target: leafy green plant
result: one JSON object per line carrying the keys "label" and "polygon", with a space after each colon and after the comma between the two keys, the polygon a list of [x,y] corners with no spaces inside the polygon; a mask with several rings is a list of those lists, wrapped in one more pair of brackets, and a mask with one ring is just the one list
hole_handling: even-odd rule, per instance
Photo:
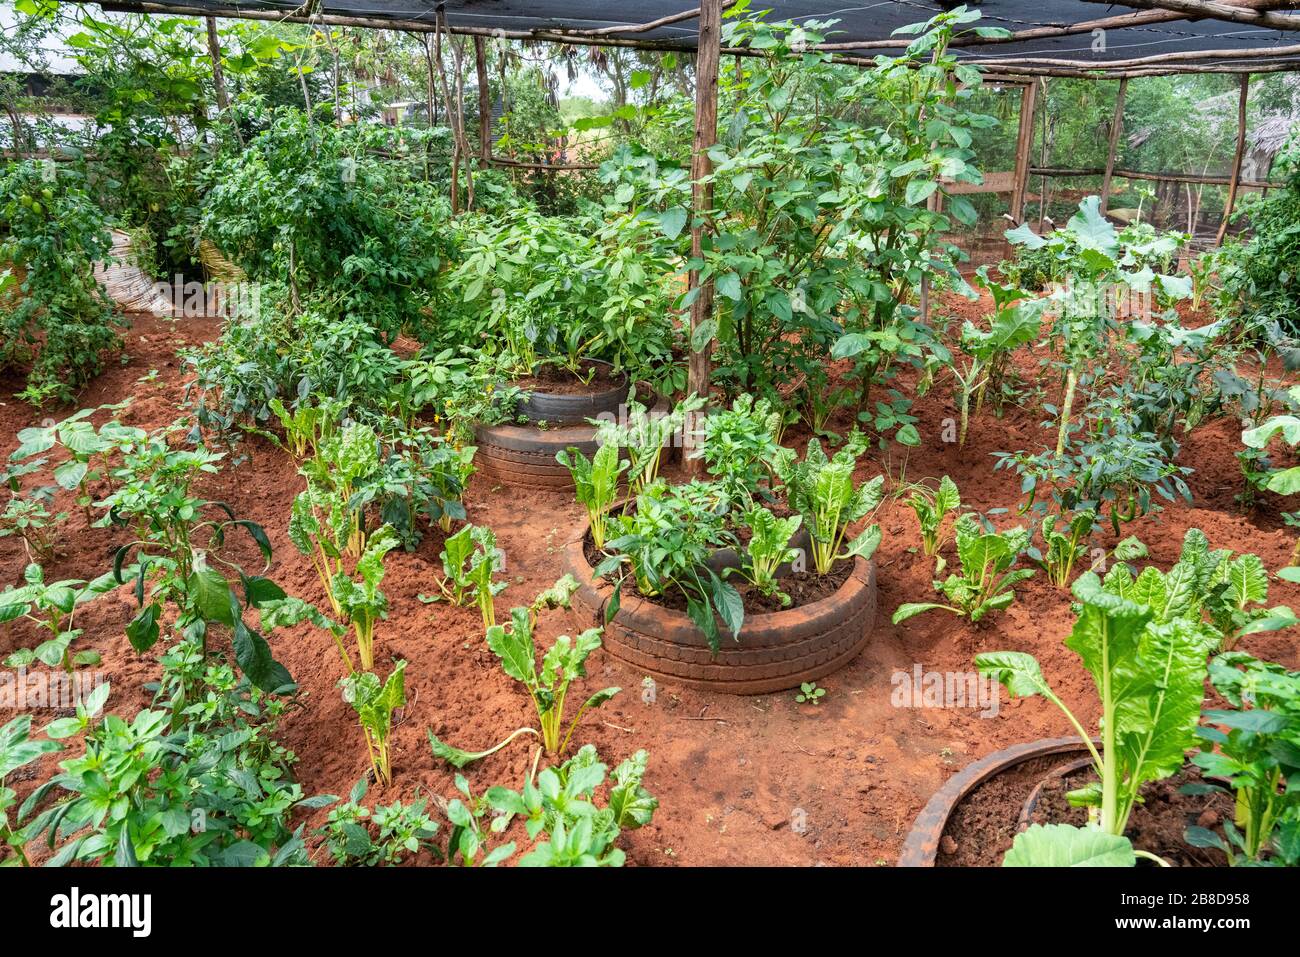
{"label": "leafy green plant", "polygon": [[[1242,432],[1241,439],[1247,449],[1263,452],[1275,435],[1281,435],[1287,445],[1293,447],[1300,446],[1300,417],[1290,414],[1282,414],[1270,418],[1258,425]],[[1300,491],[1300,466],[1276,470],[1265,468],[1257,481],[1265,488],[1278,494],[1289,495]],[[1300,405],[1300,385],[1290,390],[1290,397],[1295,404]]]}
{"label": "leafy green plant", "polygon": [[344,866],[398,865],[409,855],[413,856],[427,850],[439,856],[442,852],[434,841],[439,824],[426,813],[427,799],[423,797],[405,805],[399,799],[390,805],[375,805],[373,809],[362,804],[367,791],[367,781],[363,777],[356,784],[345,801],[331,809],[325,825],[319,831],[335,863]]}
{"label": "leafy green plant", "polygon": [[399,660],[386,680],[382,681],[371,671],[352,672],[340,682],[344,698],[356,711],[362,728],[376,781],[387,787],[392,783],[391,759],[389,745],[392,730],[393,712],[405,705],[404,677],[407,661]]}
{"label": "leafy green plant", "polygon": [[[83,409],[54,424],[24,428],[18,432],[19,445],[10,456],[10,461],[19,462],[59,447],[68,457],[54,468],[53,477],[59,488],[78,491],[77,504],[84,508],[88,520],[92,519],[90,483],[107,479],[111,491],[114,486],[115,453],[129,453],[140,447],[148,437],[143,430],[110,420],[97,429],[88,419],[99,410],[118,411],[122,406],[104,406],[97,409]],[[44,463],[43,459],[29,464]]]}
{"label": "leafy green plant", "polygon": [[[125,582],[126,561],[131,557],[136,600],[140,610],[125,630],[135,651],[145,653],[159,639],[164,607],[170,603],[179,610],[175,628],[188,640],[194,640],[206,651],[208,631],[214,626],[229,629],[237,665],[260,690],[273,691],[293,683],[288,671],[273,658],[267,640],[245,621],[246,613],[266,602],[285,597],[282,589],[265,576],[247,574],[239,564],[223,555],[229,533],[236,529],[244,530],[258,548],[268,568],[272,557],[270,542],[261,526],[251,520],[238,518],[227,504],[200,498],[193,490],[200,477],[217,472],[222,455],[201,447],[194,449],[172,448],[167,441],[170,430],[161,431],[127,452],[115,474],[121,485],[99,504],[107,512],[98,524],[130,527],[134,538],[118,548],[113,558],[113,574],[118,585]],[[243,594],[242,600],[229,581],[228,574],[238,578]]]}
{"label": "leafy green plant", "polygon": [[[352,627],[361,668],[366,671],[373,670],[375,629],[378,622],[387,617],[388,600],[379,587],[383,580],[385,555],[398,545],[397,537],[388,526],[382,526],[368,537],[363,553],[356,563],[354,576],[341,571],[335,573],[331,586],[331,595],[344,619]],[[352,671],[350,657],[347,663]]]}
{"label": "leafy green plant", "polygon": [[945,475],[933,491],[928,485],[917,483],[906,501],[917,517],[921,532],[924,555],[936,558],[936,573],[941,572],[947,563],[940,553],[950,533],[945,531],[945,520],[950,515],[957,516],[962,506],[959,490],[952,479]]}
{"label": "leafy green plant", "polygon": [[[744,522],[750,533],[744,562],[739,572],[748,582],[764,595],[778,597],[787,607],[791,602],[791,598],[780,590],[777,572],[781,566],[798,558],[800,552],[789,543],[802,524],[802,516],[798,515],[777,519],[769,509],[756,505],[745,511]],[[724,577],[733,570],[725,569]]]}
{"label": "leafy green plant", "polygon": [[818,687],[816,683],[806,683],[801,683],[799,692],[795,697],[796,702],[801,703],[810,703],[815,705],[820,703],[820,699],[826,695],[826,689]]}
{"label": "leafy green plant", "polygon": [[1002,532],[986,531],[973,515],[960,515],[954,525],[957,552],[961,571],[934,585],[953,604],[931,603],[903,603],[894,613],[892,621],[896,624],[929,610],[944,610],[977,622],[993,611],[1004,609],[1014,601],[1014,586],[1032,576],[1034,570],[1013,568],[1029,543],[1029,533],[1019,526]]}
{"label": "leafy green plant", "polygon": [[568,468],[574,480],[577,500],[587,510],[593,542],[598,550],[604,548],[608,513],[614,505],[618,494],[620,477],[629,466],[628,460],[620,458],[620,448],[615,444],[602,444],[590,460],[577,448],[562,450],[555,456],[558,462]]}
{"label": "leafy green plant", "polygon": [[272,398],[268,404],[270,409],[277,417],[285,433],[284,443],[292,456],[300,461],[317,455],[322,442],[334,435],[343,416],[345,405],[337,399],[324,396],[302,399],[290,410],[279,397]]}
{"label": "leafy green plant", "polygon": [[71,644],[83,634],[83,630],[72,626],[77,607],[117,587],[119,583],[111,572],[92,581],[68,580],[46,583],[42,568],[36,564],[29,564],[24,573],[25,584],[16,588],[11,586],[0,592],[0,624],[24,617],[38,624],[51,636],[35,648],[15,651],[5,659],[6,666],[12,668],[26,667],[37,661],[70,672],[76,667],[97,664],[102,660],[99,652],[89,649],[73,652]]}
{"label": "leafy green plant", "polygon": [[0,517],[0,538],[15,536],[21,539],[29,562],[45,563],[52,559],[56,553],[55,531],[67,518],[67,512],[52,514],[47,506],[51,504],[56,490],[55,486],[38,486],[23,493],[21,477],[39,469],[46,462],[43,458],[20,465],[10,465],[0,470],[0,484],[7,486],[10,492],[10,499]]}
{"label": "leafy green plant", "polygon": [[982,268],[975,276],[975,283],[990,293],[994,301],[995,312],[989,317],[989,327],[986,331],[968,319],[962,324],[957,344],[966,358],[965,365],[961,367],[953,355],[949,370],[956,384],[957,402],[960,411],[958,446],[964,448],[973,400],[977,414],[990,387],[995,396],[1001,396],[1005,371],[1011,355],[1019,347],[1035,340],[1040,331],[1045,300],[1028,298],[1028,293],[1013,285],[1002,284],[988,278],[986,269]]}
{"label": "leafy green plant", "polygon": [[719,482],[728,500],[745,509],[771,480],[771,463],[779,448],[777,437],[782,427],[781,413],[773,409],[768,399],[754,399],[750,394],[742,394],[735,399],[730,409],[714,409],[703,420],[704,439],[702,446],[691,455],[703,458],[712,477]]}
{"label": "leafy green plant", "polygon": [[512,608],[510,625],[495,625],[486,630],[486,640],[489,647],[498,657],[506,674],[522,684],[533,701],[541,729],[521,728],[495,747],[480,753],[465,752],[444,744],[430,731],[428,736],[435,754],[458,768],[495,752],[521,733],[532,733],[540,739],[546,754],[563,754],[583,715],[590,709],[599,707],[620,691],[618,687],[604,688],[588,697],[565,728],[565,706],[572,681],[586,677],[585,660],[600,646],[601,628],[588,629],[573,639],[566,635],[559,636],[545,652],[538,669],[534,633],[539,609],[556,602],[567,603],[573,584],[571,578],[540,594],[531,606]]}
{"label": "leafy green plant", "polygon": [[[1292,784],[1300,773],[1300,674],[1235,651],[1215,657],[1209,667],[1210,681],[1232,708],[1206,710],[1200,730],[1201,750],[1191,758],[1207,777],[1224,780],[1235,799],[1234,821],[1223,821],[1223,837],[1202,825],[1189,828],[1185,837],[1192,846],[1222,849],[1231,865],[1280,863],[1295,853],[1287,854],[1287,845],[1294,846],[1300,795]],[[1194,787],[1196,794],[1226,790],[1221,786],[1206,782]]]}
{"label": "leafy green plant", "polygon": [[[618,765],[611,776],[605,806],[597,805],[594,792],[606,781],[607,768],[592,745],[585,745],[563,764],[532,774],[518,793],[500,785],[489,788],[482,797],[472,798],[467,780],[457,774],[455,785],[465,799],[447,801],[446,814],[452,825],[447,857],[468,866],[496,866],[516,853],[515,841],[497,845],[478,861],[493,835],[503,833],[517,817],[522,818],[533,849],[519,860],[519,866],[622,866],[626,855],[614,845],[622,832],[648,825],[659,802],[643,785],[649,756],[643,749]],[[490,812],[492,816],[489,825],[483,822]]]}
{"label": "leafy green plant", "polygon": [[622,422],[603,419],[597,421],[597,441],[603,445],[613,445],[627,454],[629,462],[627,477],[630,493],[635,497],[658,478],[663,448],[670,447],[676,437],[680,438],[688,429],[695,415],[705,404],[703,398],[693,394],[678,401],[667,414],[657,415],[631,395],[626,406],[626,417]]}
{"label": "leafy green plant", "polygon": [[0,262],[21,266],[23,277],[17,285],[22,295],[0,297],[0,367],[31,363],[26,396],[40,404],[51,397],[70,403],[78,389],[101,369],[103,352],[121,345],[115,327],[120,325],[110,302],[94,276],[94,264],[107,258],[112,244],[105,215],[87,191],[83,175],[66,164],[48,181],[41,161],[27,160],[7,163],[0,177]]}
{"label": "leafy green plant", "polygon": [[144,709],[130,719],[111,714],[96,718],[109,694],[109,684],[101,684],[72,717],[56,720],[45,731],[59,741],[84,733],[84,752],[60,763],[61,773],[37,788],[23,804],[22,815],[43,807],[26,827],[31,838],[43,834],[49,848],[56,849],[46,864],[57,867],[72,863],[173,866],[275,866],[308,863],[300,828],[292,828],[292,813],[333,803],[334,798],[305,798],[288,773],[296,757],[276,744],[272,736],[283,709],[268,704],[226,665],[213,664],[204,676],[210,693],[186,708],[177,726],[168,710]]}
{"label": "leafy green plant", "polygon": [[[1122,838],[1132,809],[1146,784],[1169,776],[1182,769],[1186,750],[1195,743],[1206,672],[1206,654],[1213,643],[1206,630],[1186,618],[1159,621],[1153,607],[1122,596],[1091,572],[1085,572],[1074,584],[1073,593],[1079,604],[1078,617],[1066,645],[1078,655],[1095,682],[1101,705],[1101,750],[1047,683],[1035,658],[1021,652],[993,652],[975,656],[977,669],[1001,682],[1013,696],[1042,695],[1062,710],[1092,756],[1099,783],[1069,794],[1071,803],[1089,808],[1092,825],[1105,834]],[[1055,842],[1067,831],[1040,832],[1034,841]]]}
{"label": "leafy green plant", "polygon": [[0,728],[0,847],[10,848],[14,856],[0,860],[0,866],[31,865],[25,850],[27,838],[26,828],[17,827],[17,822],[10,819],[10,813],[16,804],[17,793],[4,785],[5,778],[14,772],[40,759],[43,755],[60,750],[62,746],[55,739],[31,740],[30,735],[32,719],[31,715],[19,715]]}
{"label": "leafy green plant", "polygon": [[870,558],[880,543],[881,533],[878,525],[870,525],[849,542],[844,542],[849,525],[866,517],[880,506],[883,496],[883,475],[855,487],[853,478],[857,460],[850,449],[841,449],[829,460],[816,438],[809,441],[803,461],[797,461],[794,451],[784,447],[776,453],[773,469],[784,483],[790,507],[803,517],[803,524],[810,534],[813,565],[819,575],[829,574],[835,562],[860,556]]}
{"label": "leafy green plant", "polygon": [[[611,621],[620,607],[625,578],[630,574],[639,593],[650,597],[679,591],[685,598],[690,619],[705,635],[715,655],[719,646],[719,617],[737,639],[744,620],[744,605],[736,589],[707,564],[714,549],[735,544],[735,536],[726,529],[727,502],[721,488],[714,483],[696,482],[671,487],[661,479],[646,487],[636,498],[631,507],[614,517],[616,535],[606,544],[606,557],[594,570],[595,576],[611,580],[615,591],[605,608],[605,622]],[[626,564],[624,575],[615,575]]]}
{"label": "leafy green plant", "polygon": [[437,583],[440,590],[439,595],[419,595],[421,601],[432,602],[444,599],[455,605],[465,605],[472,599],[480,610],[485,630],[496,624],[494,597],[508,586],[508,582],[494,580],[495,575],[504,569],[504,557],[490,528],[468,524],[445,540],[441,557],[445,577]]}

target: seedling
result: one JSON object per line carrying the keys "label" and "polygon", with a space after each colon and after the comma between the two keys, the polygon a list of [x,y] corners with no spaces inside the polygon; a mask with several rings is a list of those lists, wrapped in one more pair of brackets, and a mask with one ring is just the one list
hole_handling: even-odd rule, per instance
{"label": "seedling", "polygon": [[806,682],[800,684],[800,690],[795,699],[797,703],[810,703],[816,705],[820,704],[820,699],[826,695],[826,689],[818,687],[816,683],[810,683]]}
{"label": "seedling", "polygon": [[956,515],[961,507],[960,493],[954,481],[948,476],[944,476],[935,491],[923,484],[916,485],[907,501],[917,516],[922,536],[924,554],[936,559],[936,574],[941,573],[947,562],[940,553],[952,531],[945,529],[945,520],[950,515]]}
{"label": "seedling", "polygon": [[943,610],[967,618],[974,624],[993,611],[1007,608],[1015,598],[1014,586],[1032,576],[1033,569],[1013,569],[1014,565],[1029,543],[1029,534],[1020,526],[1003,532],[985,531],[974,516],[967,514],[959,517],[955,525],[956,543],[961,572],[952,574],[942,582],[935,581],[934,587],[945,595],[952,604],[932,603],[904,603],[895,611],[892,621],[897,624],[919,614],[932,610]]}
{"label": "seedling", "polygon": [[50,637],[34,648],[17,650],[5,659],[6,666],[12,668],[26,667],[37,661],[70,672],[76,667],[101,663],[101,655],[94,650],[71,651],[72,643],[83,634],[83,630],[73,626],[75,611],[83,604],[115,588],[119,583],[111,572],[92,581],[66,580],[46,584],[42,567],[34,563],[27,566],[24,574],[25,584],[16,588],[10,586],[0,593],[0,624],[24,617],[36,623],[49,633]]}

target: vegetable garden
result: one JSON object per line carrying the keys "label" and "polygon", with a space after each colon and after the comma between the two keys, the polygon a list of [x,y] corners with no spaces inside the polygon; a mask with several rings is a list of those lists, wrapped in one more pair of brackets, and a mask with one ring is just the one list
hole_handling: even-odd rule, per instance
{"label": "vegetable garden", "polygon": [[[1294,48],[1196,47],[1197,56],[1080,65],[1031,51],[999,62],[979,53],[1030,40],[974,7],[937,7],[877,43],[849,42],[830,5],[718,3],[619,28],[474,29],[453,3],[416,22],[371,22],[325,3],[287,11],[16,1],[4,25],[6,136],[0,203],[0,865],[363,866],[794,865],[1264,867],[1300,865],[1300,417],[1300,144],[1286,144],[1269,172],[1242,175],[1248,111],[1290,104]],[[1124,98],[1175,107],[1215,96],[1242,112],[1228,176],[1168,173],[1171,191],[1124,174]],[[1117,79],[1101,175],[1051,167],[1048,142],[1081,142],[1098,86]],[[600,78],[606,101],[557,96],[556,68]],[[1171,2],[1124,15],[1147,25],[1210,16]],[[1242,9],[1285,37],[1291,18],[1257,2]],[[35,90],[57,46],[77,70]],[[1166,157],[1187,143],[1146,129]],[[1040,36],[1088,35],[1079,23]]]}

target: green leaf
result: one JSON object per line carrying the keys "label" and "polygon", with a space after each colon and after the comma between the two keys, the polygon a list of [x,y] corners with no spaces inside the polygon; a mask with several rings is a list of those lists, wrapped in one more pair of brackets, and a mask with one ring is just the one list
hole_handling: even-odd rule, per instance
{"label": "green leaf", "polygon": [[1094,828],[1078,828],[1063,824],[1033,824],[1026,830],[1018,834],[1003,860],[1003,867],[1133,867],[1136,862],[1133,847],[1127,838],[1110,834]]}

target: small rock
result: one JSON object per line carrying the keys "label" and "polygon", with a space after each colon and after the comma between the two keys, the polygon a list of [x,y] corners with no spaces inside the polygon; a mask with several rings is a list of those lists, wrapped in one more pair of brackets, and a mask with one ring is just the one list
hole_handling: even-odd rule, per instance
{"label": "small rock", "polygon": [[949,835],[944,835],[941,840],[940,844],[940,848],[943,854],[950,856],[955,854],[959,847],[958,843]]}
{"label": "small rock", "polygon": [[1204,828],[1213,828],[1219,821],[1219,815],[1214,810],[1208,809],[1200,814],[1197,819],[1197,825]]}

